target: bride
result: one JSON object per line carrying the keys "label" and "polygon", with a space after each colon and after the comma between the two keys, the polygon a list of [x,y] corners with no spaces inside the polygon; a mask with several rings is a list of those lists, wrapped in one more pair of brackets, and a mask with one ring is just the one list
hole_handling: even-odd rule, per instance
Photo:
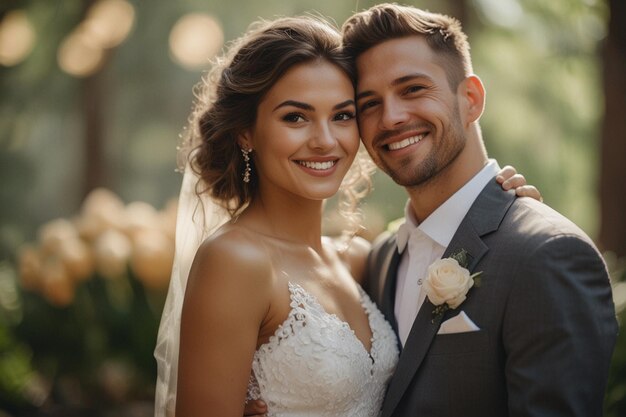
{"label": "bride", "polygon": [[[159,367],[155,416],[243,416],[245,400],[263,398],[271,416],[376,416],[399,355],[395,333],[359,285],[369,247],[366,241],[355,236],[354,206],[370,171],[358,154],[359,136],[355,118],[354,71],[340,48],[340,36],[334,27],[317,18],[298,17],[258,23],[230,47],[230,53],[220,60],[205,81],[187,131],[188,156],[178,220],[176,261],[155,353]],[[335,195],[341,187],[348,197],[341,206],[347,211],[346,238],[335,240],[322,236],[323,201]]]}

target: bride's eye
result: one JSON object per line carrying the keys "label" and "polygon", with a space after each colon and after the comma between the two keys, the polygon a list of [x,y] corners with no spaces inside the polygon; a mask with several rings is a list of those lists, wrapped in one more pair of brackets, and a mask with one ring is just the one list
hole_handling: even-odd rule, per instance
{"label": "bride's eye", "polygon": [[302,114],[298,113],[289,113],[284,116],[283,116],[282,120],[289,123],[294,123],[301,122],[306,120]]}
{"label": "bride's eye", "polygon": [[345,121],[350,120],[355,118],[355,113],[351,111],[344,111],[335,115],[333,119],[335,121]]}

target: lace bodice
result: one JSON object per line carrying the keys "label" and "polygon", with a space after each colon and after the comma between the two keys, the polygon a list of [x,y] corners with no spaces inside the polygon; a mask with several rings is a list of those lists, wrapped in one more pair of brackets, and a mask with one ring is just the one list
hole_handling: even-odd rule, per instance
{"label": "lace bodice", "polygon": [[268,405],[268,416],[283,417],[323,416],[344,417],[361,417],[378,416],[387,384],[395,368],[398,356],[397,339],[391,327],[385,320],[382,314],[361,288],[361,303],[367,315],[372,333],[371,352],[367,351],[348,324],[333,314],[328,314],[314,297],[297,284],[289,283],[291,309],[287,319],[280,325],[272,337],[256,351],[253,361],[253,373],[248,389],[248,399],[262,398]]}

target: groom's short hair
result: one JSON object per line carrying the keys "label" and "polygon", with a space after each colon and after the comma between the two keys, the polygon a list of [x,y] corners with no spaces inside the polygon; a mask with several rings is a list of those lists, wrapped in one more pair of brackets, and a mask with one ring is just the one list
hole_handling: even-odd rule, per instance
{"label": "groom's short hair", "polygon": [[423,36],[439,61],[438,63],[446,72],[450,86],[454,91],[462,80],[473,72],[467,37],[462,30],[460,21],[447,15],[433,13],[413,7],[394,4],[380,4],[354,15],[345,22],[342,28],[344,48],[354,62],[363,53],[375,46],[388,40],[416,35]]}

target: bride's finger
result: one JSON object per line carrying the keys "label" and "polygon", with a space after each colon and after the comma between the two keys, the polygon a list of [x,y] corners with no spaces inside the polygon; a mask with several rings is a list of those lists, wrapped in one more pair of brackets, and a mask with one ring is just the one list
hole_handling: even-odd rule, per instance
{"label": "bride's finger", "polygon": [[507,165],[501,169],[498,173],[496,177],[497,182],[501,184],[506,180],[512,177],[517,173],[516,169],[513,166]]}
{"label": "bride's finger", "polygon": [[525,178],[522,174],[516,174],[507,179],[501,184],[503,189],[507,190],[514,189],[527,185],[527,182]]}
{"label": "bride's finger", "polygon": [[523,186],[517,187],[515,190],[517,196],[524,197],[528,197],[533,198],[543,203],[543,199],[540,192],[539,191],[535,186],[531,185],[525,185]]}

